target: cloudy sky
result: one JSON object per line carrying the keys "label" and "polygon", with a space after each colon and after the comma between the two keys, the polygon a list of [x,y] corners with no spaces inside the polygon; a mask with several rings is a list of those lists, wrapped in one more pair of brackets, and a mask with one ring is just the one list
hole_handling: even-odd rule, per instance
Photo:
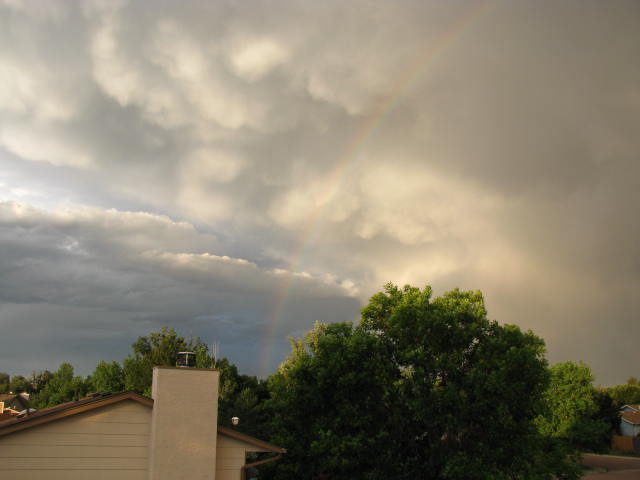
{"label": "cloudy sky", "polygon": [[455,287],[483,290],[491,318],[533,330],[547,341],[549,361],[585,360],[602,384],[611,385],[639,375],[640,305],[640,3],[635,0],[515,1],[481,0],[319,1],[38,1],[0,0],[0,371],[25,374],[71,361],[80,373],[88,374],[99,360],[122,360],[136,338],[166,325],[219,347],[245,374],[270,374],[288,353],[287,335],[298,336],[319,321],[357,320],[360,307],[387,282],[432,285],[438,294]]}

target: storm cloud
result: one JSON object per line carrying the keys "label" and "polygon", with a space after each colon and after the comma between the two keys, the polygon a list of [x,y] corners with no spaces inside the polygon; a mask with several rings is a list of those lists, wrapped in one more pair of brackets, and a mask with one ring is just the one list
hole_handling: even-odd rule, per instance
{"label": "storm cloud", "polygon": [[483,290],[492,319],[529,328],[546,339],[550,361],[585,360],[603,384],[616,384],[633,375],[640,306],[640,244],[638,133],[640,129],[640,7],[636,1],[547,1],[253,2],[4,1],[0,1],[0,316],[0,370],[24,374],[70,360],[85,374],[100,360],[122,359],[134,339],[165,324],[214,343],[247,373],[269,374],[287,353],[286,335],[300,335],[316,321],[356,320],[359,308],[386,282],[432,285],[438,294],[455,287]]}

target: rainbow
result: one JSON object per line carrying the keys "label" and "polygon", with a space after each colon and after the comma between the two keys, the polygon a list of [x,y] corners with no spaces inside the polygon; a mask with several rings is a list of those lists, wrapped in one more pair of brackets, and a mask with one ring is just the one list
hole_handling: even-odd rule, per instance
{"label": "rainbow", "polygon": [[391,113],[401,104],[413,87],[427,72],[455,41],[461,38],[469,26],[484,16],[497,0],[478,0],[465,10],[449,27],[446,32],[432,45],[416,56],[410,63],[411,67],[406,69],[404,73],[397,78],[384,97],[378,102],[373,111],[364,118],[356,133],[343,152],[333,163],[327,175],[327,187],[312,213],[308,216],[301,229],[289,259],[288,274],[284,274],[279,286],[263,332],[263,348],[260,357],[263,378],[267,376],[274,353],[275,332],[287,304],[295,274],[301,263],[307,245],[316,232],[319,221],[326,206],[339,190],[345,180],[348,167],[363,149],[367,142]]}

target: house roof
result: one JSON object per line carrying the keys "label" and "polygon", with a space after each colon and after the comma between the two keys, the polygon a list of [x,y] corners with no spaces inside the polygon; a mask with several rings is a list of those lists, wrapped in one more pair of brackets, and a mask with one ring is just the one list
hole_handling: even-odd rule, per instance
{"label": "house roof", "polygon": [[[15,417],[0,423],[0,437],[6,435],[56,420],[127,400],[132,400],[152,409],[154,403],[153,399],[131,392],[116,393],[102,392],[74,401],[39,410],[21,417]],[[218,432],[241,441],[254,445],[264,451],[278,453],[286,453],[285,449],[242,433],[228,427],[218,426]]]}
{"label": "house roof", "polygon": [[41,409],[31,413],[0,424],[0,436],[1,436],[45,423],[88,411],[125,400],[132,400],[152,408],[153,404],[153,400],[133,392],[127,392],[115,394],[107,392],[105,393],[97,393],[87,397],[78,400],[57,405],[49,408]]}
{"label": "house roof", "polygon": [[7,393],[9,394],[0,394],[0,402],[4,402],[6,406],[16,402],[20,404],[22,407],[26,408],[28,401],[28,397],[26,398],[21,394]]}
{"label": "house roof", "polygon": [[624,411],[622,412],[621,413],[621,418],[626,421],[632,424],[636,425],[640,424],[640,412]]}
{"label": "house roof", "polygon": [[244,442],[249,443],[258,447],[262,450],[261,451],[279,453],[286,453],[286,449],[284,449],[275,445],[258,439],[242,433],[230,428],[218,425],[218,433],[220,433]]}

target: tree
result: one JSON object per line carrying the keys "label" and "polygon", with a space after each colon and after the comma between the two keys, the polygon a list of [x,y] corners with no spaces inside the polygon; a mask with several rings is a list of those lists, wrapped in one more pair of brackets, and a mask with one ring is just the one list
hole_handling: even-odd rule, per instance
{"label": "tree", "polygon": [[394,478],[386,473],[393,463],[379,460],[386,457],[388,434],[385,427],[393,405],[385,400],[387,383],[400,376],[386,361],[382,347],[375,337],[346,323],[328,325],[318,324],[300,340],[292,341],[292,353],[269,380],[269,387],[272,399],[267,402],[273,421],[272,432],[274,441],[287,447],[287,455],[277,464],[278,478],[331,478],[340,479],[363,478]]}
{"label": "tree", "polygon": [[398,386],[404,413],[402,449],[412,453],[404,469],[416,477],[422,474],[420,466],[425,466],[430,478],[529,478],[544,474],[551,466],[533,459],[549,457],[552,453],[539,436],[533,421],[541,407],[540,399],[547,382],[544,342],[529,331],[524,333],[515,325],[500,325],[487,319],[482,294],[478,292],[462,292],[456,289],[432,300],[432,290],[406,286],[402,289],[388,283],[384,292],[374,296],[362,312],[362,325],[370,332],[379,336],[392,353],[392,360],[400,370],[411,373]]}
{"label": "tree", "polygon": [[240,418],[242,431],[260,438],[269,437],[268,426],[268,416],[263,407],[263,403],[269,395],[265,381],[259,380],[254,376],[240,375],[236,366],[230,363],[226,357],[216,361],[215,367],[220,371],[218,414],[218,423],[225,426],[232,427],[231,419],[235,416]]}
{"label": "tree", "polygon": [[624,385],[617,385],[606,390],[611,397],[620,407],[624,405],[631,404],[631,405],[640,403],[640,385],[636,385],[631,383]]}
{"label": "tree", "polygon": [[74,400],[82,397],[88,392],[88,385],[83,381],[82,377],[74,376],[74,369],[72,365],[68,363],[63,363],[53,375],[53,377],[39,394],[35,395],[31,403],[34,408],[43,408]]}
{"label": "tree", "polygon": [[97,392],[120,392],[124,390],[124,383],[123,370],[119,363],[115,361],[108,363],[102,360],[96,367],[94,371],[88,379],[92,389]]}
{"label": "tree", "polygon": [[8,393],[10,390],[10,375],[6,373],[2,372],[0,372],[0,393]]}
{"label": "tree", "polygon": [[610,443],[612,425],[612,403],[610,398],[598,392],[592,385],[594,379],[590,368],[584,363],[569,362],[554,364],[550,369],[551,377],[549,386],[544,396],[547,408],[545,414],[539,417],[538,422],[541,432],[546,436],[562,440],[570,450],[583,451],[605,451]]}
{"label": "tree", "polygon": [[31,375],[28,379],[31,388],[30,392],[37,394],[43,390],[46,386],[52,379],[54,374],[48,370],[37,372],[33,371]]}
{"label": "tree", "polygon": [[517,327],[488,321],[481,292],[462,292],[456,289],[432,300],[432,288],[398,287],[389,283],[383,292],[374,295],[362,312],[360,324],[354,328],[344,324],[318,326],[301,341],[293,342],[292,354],[269,381],[276,437],[288,450],[287,460],[274,466],[278,478],[355,478],[493,479],[538,478],[578,478],[576,467],[567,462],[555,443],[541,435],[534,421],[542,408],[542,396],[548,380],[543,341],[530,332],[523,332]]}
{"label": "tree", "polygon": [[209,368],[212,364],[212,360],[208,353],[208,347],[197,338],[187,340],[183,337],[177,335],[174,329],[163,327],[158,331],[139,338],[132,346],[133,353],[123,361],[124,388],[150,397],[153,366],[175,366],[177,362],[177,354],[181,351],[191,351],[196,353],[196,366],[202,368]]}
{"label": "tree", "polygon": [[13,375],[10,380],[9,387],[9,391],[15,393],[28,393],[30,390],[30,386],[28,380],[24,376],[20,375]]}

